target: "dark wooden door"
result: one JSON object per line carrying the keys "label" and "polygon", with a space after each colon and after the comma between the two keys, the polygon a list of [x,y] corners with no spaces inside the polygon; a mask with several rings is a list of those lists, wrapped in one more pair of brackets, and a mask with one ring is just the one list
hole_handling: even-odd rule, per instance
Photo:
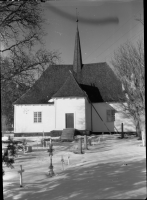
{"label": "dark wooden door", "polygon": [[74,128],[74,113],[67,113],[65,117],[66,117],[66,128]]}

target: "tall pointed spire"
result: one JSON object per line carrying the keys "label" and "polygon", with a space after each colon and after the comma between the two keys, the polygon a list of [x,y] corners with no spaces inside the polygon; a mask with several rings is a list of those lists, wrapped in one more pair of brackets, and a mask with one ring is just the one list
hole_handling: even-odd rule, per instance
{"label": "tall pointed spire", "polygon": [[82,67],[82,57],[81,50],[80,39],[78,27],[78,20],[79,22],[78,18],[78,16],[76,21],[77,23],[77,28],[75,40],[74,56],[73,63],[73,70],[77,73],[81,71]]}

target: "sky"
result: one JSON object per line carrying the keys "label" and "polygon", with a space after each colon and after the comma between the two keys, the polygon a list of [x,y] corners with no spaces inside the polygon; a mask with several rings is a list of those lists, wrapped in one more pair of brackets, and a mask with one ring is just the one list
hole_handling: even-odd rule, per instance
{"label": "sky", "polygon": [[74,49],[76,29],[77,25],[76,20],[76,7],[79,21],[78,24],[80,36],[81,47],[82,55],[82,59],[84,64],[89,63],[106,62],[110,62],[113,56],[114,51],[117,51],[118,47],[126,42],[131,41],[135,44],[138,39],[143,39],[144,30],[144,26],[139,22],[135,19],[138,18],[143,17],[143,1],[141,0],[85,0],[48,0],[44,3],[42,3],[43,12],[43,16],[46,20],[44,27],[45,32],[47,33],[44,39],[45,48],[49,50],[58,50],[61,54],[61,64],[72,64],[73,62]]}
{"label": "sky", "polygon": [[[45,0],[47,1],[41,4],[42,8],[42,15],[45,20],[43,27],[44,31],[46,34],[43,39],[44,44],[44,48],[50,51],[59,51],[61,59],[61,64],[73,64],[74,47],[75,43],[75,38],[77,23],[76,24],[77,14],[79,20],[78,25],[79,29],[81,46],[82,56],[82,60],[84,64],[90,63],[105,62],[110,64],[113,57],[114,51],[117,51],[118,47],[126,42],[130,41],[134,43],[139,39],[144,39],[144,26],[140,22],[135,19],[139,18],[143,18],[143,0]],[[1,45],[1,49],[3,48]]]}

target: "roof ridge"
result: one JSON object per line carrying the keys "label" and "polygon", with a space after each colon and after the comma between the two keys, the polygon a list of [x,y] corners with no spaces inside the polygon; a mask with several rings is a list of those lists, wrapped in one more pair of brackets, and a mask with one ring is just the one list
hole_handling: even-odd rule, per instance
{"label": "roof ridge", "polygon": [[107,63],[108,62],[97,62],[95,63],[89,63],[83,64],[83,66],[88,65],[100,64],[98,65],[102,64],[107,64],[109,66]]}
{"label": "roof ridge", "polygon": [[73,73],[72,73],[70,69],[69,71],[73,77],[76,82],[78,86],[82,91],[82,92],[88,96],[86,92],[82,89],[75,77]]}

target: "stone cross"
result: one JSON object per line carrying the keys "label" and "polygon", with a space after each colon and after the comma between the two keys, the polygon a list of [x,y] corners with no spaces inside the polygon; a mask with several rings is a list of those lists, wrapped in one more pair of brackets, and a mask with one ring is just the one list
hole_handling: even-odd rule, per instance
{"label": "stone cross", "polygon": [[23,187],[22,174],[24,171],[22,168],[22,165],[20,165],[20,170],[17,172],[20,173],[20,187]]}

